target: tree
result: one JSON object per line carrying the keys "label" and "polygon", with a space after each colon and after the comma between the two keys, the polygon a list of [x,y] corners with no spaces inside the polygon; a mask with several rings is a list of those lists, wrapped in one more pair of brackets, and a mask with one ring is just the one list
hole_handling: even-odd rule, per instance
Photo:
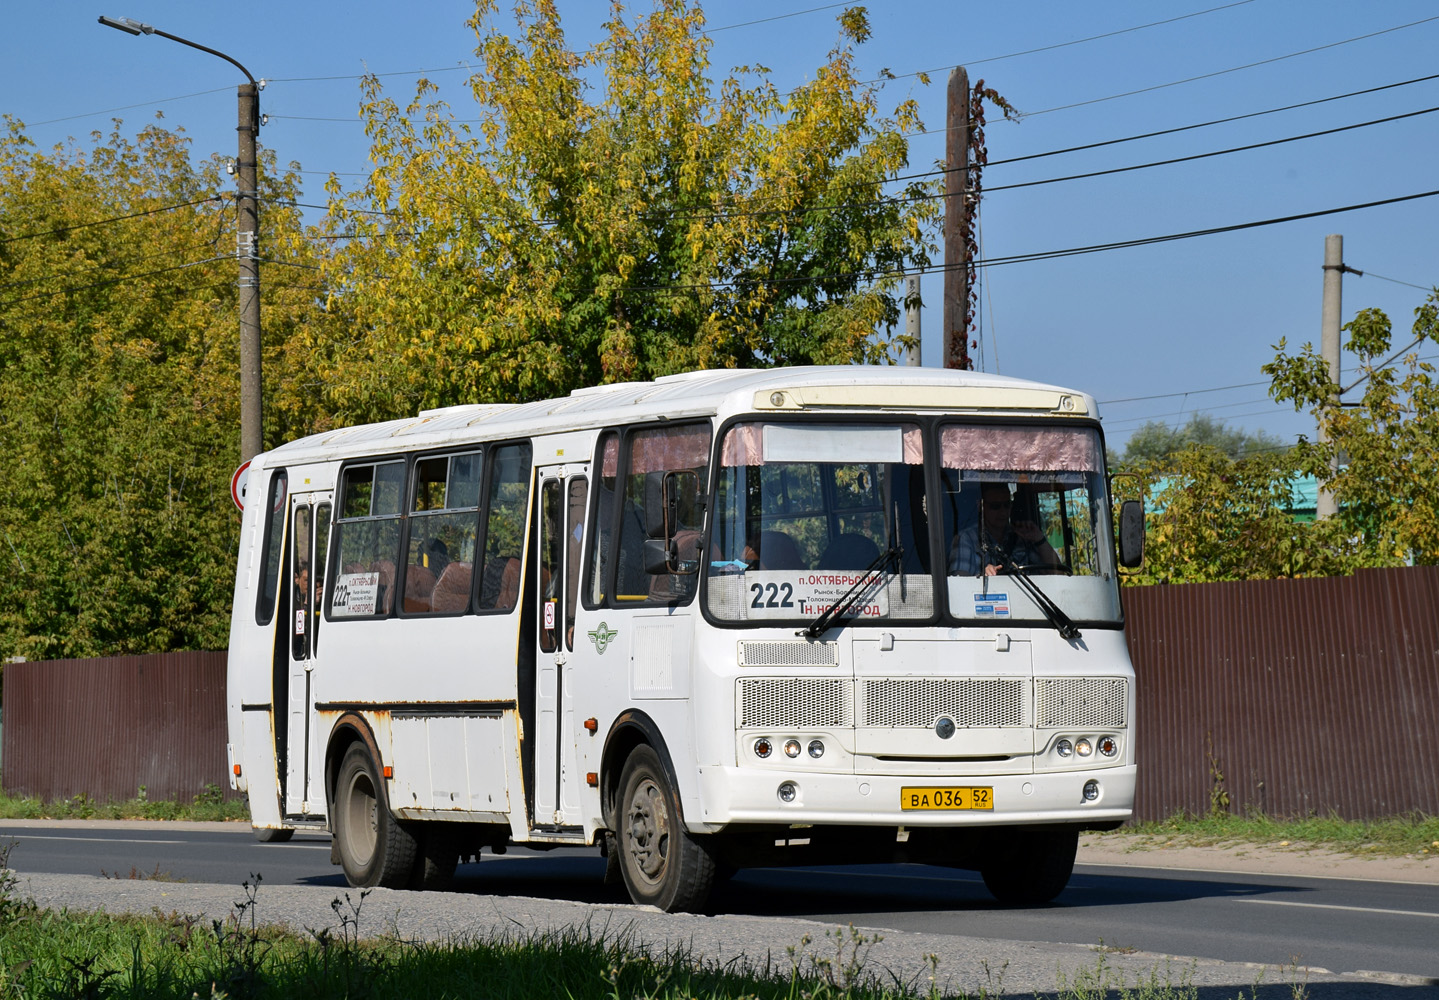
{"label": "tree", "polygon": [[1222,421],[1201,413],[1195,413],[1183,427],[1173,427],[1163,421],[1146,421],[1130,438],[1119,463],[1126,468],[1142,462],[1163,460],[1192,447],[1212,448],[1234,460],[1259,452],[1283,450],[1286,446],[1276,437],[1263,431],[1251,433],[1239,428],[1231,428]]}
{"label": "tree", "polygon": [[884,188],[908,163],[907,133],[922,127],[912,99],[880,118],[877,88],[857,81],[852,50],[870,34],[862,7],[840,16],[840,42],[810,81],[785,94],[763,78],[767,70],[740,68],[716,88],[711,80],[703,14],[686,0],[665,0],[631,28],[616,3],[603,40],[584,52],[567,47],[554,0],[517,0],[512,34],[498,28],[496,0],[479,0],[472,20],[482,69],[469,80],[480,123],[475,129],[457,121],[424,79],[404,109],[367,78],[363,112],[376,166],[362,190],[346,196],[332,185],[332,235],[347,237],[326,268],[335,289],[329,307],[342,320],[312,338],[331,406],[347,420],[389,416],[460,401],[518,401],[562,394],[582,385],[649,378],[686,369],[885,360],[896,336],[902,269],[928,266],[938,218],[937,182],[911,183],[896,197]]}
{"label": "tree", "polygon": [[[231,208],[219,159],[192,166],[186,138],[152,124],[132,139],[95,133],[89,146],[37,151],[18,122],[6,118],[0,138],[0,559],[0,655],[51,658],[225,646],[239,523],[227,489],[238,454],[238,330]],[[313,405],[294,391],[287,347],[296,329],[319,315],[315,294],[279,281],[265,289],[267,369],[273,387],[269,441],[291,437],[313,417]],[[262,216],[267,243],[282,258],[294,252],[281,234],[299,226],[294,211],[273,207]],[[272,202],[295,197],[294,174],[276,178],[268,155],[262,194]]]}
{"label": "tree", "polygon": [[1291,400],[1297,409],[1308,408],[1328,431],[1328,442],[1301,441],[1300,451],[1305,468],[1334,493],[1339,509],[1337,519],[1348,533],[1383,565],[1410,561],[1424,565],[1439,564],[1439,495],[1434,485],[1439,474],[1439,389],[1434,366],[1420,359],[1419,348],[1439,342],[1439,288],[1414,312],[1413,341],[1391,357],[1392,323],[1380,309],[1364,309],[1344,328],[1350,335],[1345,347],[1359,358],[1359,377],[1353,387],[1364,386],[1358,405],[1341,402],[1341,387],[1330,381],[1327,365],[1307,343],[1297,355],[1288,354],[1283,340],[1276,346],[1277,358],[1263,369],[1273,380],[1271,394],[1278,400]]}

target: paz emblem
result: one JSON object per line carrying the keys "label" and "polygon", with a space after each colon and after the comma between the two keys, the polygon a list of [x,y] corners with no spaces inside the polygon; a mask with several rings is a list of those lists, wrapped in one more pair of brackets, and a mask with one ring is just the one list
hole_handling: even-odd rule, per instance
{"label": "paz emblem", "polygon": [[603,655],[610,643],[618,634],[617,630],[610,630],[606,623],[602,621],[595,630],[590,631],[586,634],[594,644],[598,653]]}

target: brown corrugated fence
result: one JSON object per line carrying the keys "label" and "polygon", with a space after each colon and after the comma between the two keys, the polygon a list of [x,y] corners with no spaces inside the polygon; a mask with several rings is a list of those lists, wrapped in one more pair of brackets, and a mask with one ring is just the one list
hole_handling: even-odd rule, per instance
{"label": "brown corrugated fence", "polygon": [[1275,816],[1329,815],[1361,820],[1416,811],[1439,815],[1439,566],[1361,571],[1350,577],[1142,587],[1124,590],[1129,643],[1138,676],[1139,772],[1136,818],[1157,820],[1180,810],[1202,815],[1223,794],[1232,813],[1258,809]]}
{"label": "brown corrugated fence", "polygon": [[[1139,819],[1159,819],[1181,810],[1203,815],[1223,795],[1234,813],[1256,808],[1272,815],[1335,814],[1356,820],[1416,811],[1439,815],[1439,567],[1359,571],[1353,577],[1127,588],[1124,592],[1129,642],[1138,676]],[[6,791],[54,800],[85,792],[97,800],[128,799],[144,784],[149,797],[187,800],[211,783],[225,788],[225,653],[175,653],[151,656],[6,665],[4,673],[3,781]]]}
{"label": "brown corrugated fence", "polygon": [[225,652],[180,652],[138,656],[5,664],[3,676],[3,783],[8,794],[37,796],[51,802],[85,793],[98,802],[134,799],[141,785],[149,799],[187,802],[213,784],[232,797],[225,774]]}

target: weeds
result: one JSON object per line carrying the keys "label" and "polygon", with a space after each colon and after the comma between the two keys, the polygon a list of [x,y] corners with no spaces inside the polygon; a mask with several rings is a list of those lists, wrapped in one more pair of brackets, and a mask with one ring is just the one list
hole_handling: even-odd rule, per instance
{"label": "weeds", "polygon": [[187,802],[181,802],[151,799],[145,786],[139,786],[134,797],[124,801],[99,803],[86,793],[47,803],[35,797],[25,796],[16,797],[0,792],[0,819],[116,819],[222,821],[245,820],[249,818],[248,807],[244,799],[227,799],[225,789],[211,782]]}
{"label": "weeds", "polygon": [[1439,817],[1417,814],[1373,820],[1352,821],[1333,816],[1311,816],[1288,819],[1270,817],[1255,810],[1243,815],[1211,815],[1197,817],[1179,814],[1157,822],[1138,823],[1106,836],[1134,836],[1194,846],[1241,843],[1289,849],[1322,849],[1359,856],[1399,857],[1407,855],[1425,859],[1439,856]]}

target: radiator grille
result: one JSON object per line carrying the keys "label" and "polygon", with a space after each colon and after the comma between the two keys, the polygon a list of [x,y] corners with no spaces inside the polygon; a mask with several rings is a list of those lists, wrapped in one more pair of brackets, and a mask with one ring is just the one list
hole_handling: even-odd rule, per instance
{"label": "radiator grille", "polygon": [[864,726],[929,728],[942,716],[950,717],[961,728],[986,727],[1017,727],[1026,725],[1027,680],[1014,678],[972,679],[891,678],[866,680],[865,687]]}
{"label": "radiator grille", "polygon": [[741,679],[739,683],[740,729],[769,728],[844,728],[852,725],[850,700],[851,684],[847,679],[802,678],[798,679]]}
{"label": "radiator grille", "polygon": [[777,641],[739,641],[738,663],[742,666],[780,667],[838,666],[838,644],[833,642],[822,642],[799,640],[781,640]]}
{"label": "radiator grille", "polygon": [[1127,681],[1116,678],[1036,679],[1036,703],[1037,725],[1041,728],[1116,728],[1126,726]]}

